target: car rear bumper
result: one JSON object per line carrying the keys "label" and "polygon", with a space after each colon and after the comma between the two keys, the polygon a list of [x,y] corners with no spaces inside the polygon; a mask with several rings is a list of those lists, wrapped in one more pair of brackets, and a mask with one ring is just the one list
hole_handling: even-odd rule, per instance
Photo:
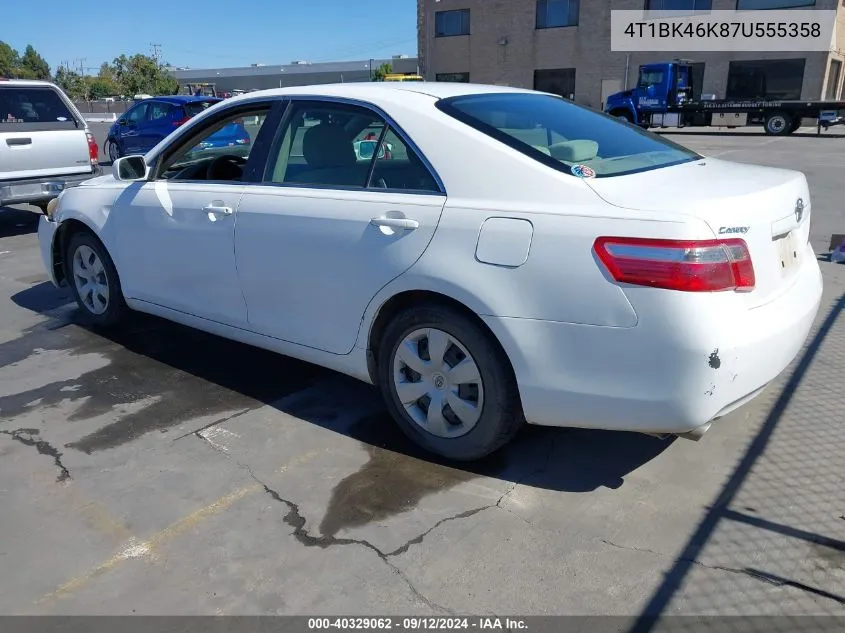
{"label": "car rear bumper", "polygon": [[534,424],[673,434],[690,433],[754,398],[793,361],[803,347],[819,309],[822,291],[821,272],[815,258],[806,262],[790,289],[775,301],[755,309],[731,312],[716,310],[708,314],[693,315],[675,329],[664,324],[649,326],[643,318],[634,328],[597,327],[526,319],[485,317],[485,321],[503,345],[514,366],[527,421]]}
{"label": "car rear bumper", "polygon": [[43,203],[57,197],[62,190],[98,176],[102,173],[102,168],[98,167],[92,171],[81,174],[63,175],[13,181],[0,181],[0,205]]}

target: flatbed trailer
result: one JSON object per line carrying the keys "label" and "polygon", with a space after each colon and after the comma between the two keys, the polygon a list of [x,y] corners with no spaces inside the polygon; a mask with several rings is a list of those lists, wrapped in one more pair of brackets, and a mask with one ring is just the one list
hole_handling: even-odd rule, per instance
{"label": "flatbed trailer", "polygon": [[[845,123],[845,101],[824,101],[782,100],[762,98],[738,99],[694,99],[694,74],[691,64],[682,62],[664,62],[641,66],[637,87],[611,95],[604,108],[605,112],[646,128],[685,128],[689,127],[734,128],[760,125],[769,135],[787,135],[793,133],[809,119],[813,120],[817,135],[831,127]],[[751,88],[757,94],[766,94],[765,78]]]}
{"label": "flatbed trailer", "polygon": [[642,122],[650,127],[694,127],[733,128],[751,126],[762,126],[767,134],[776,135],[788,135],[797,130],[806,119],[813,119],[818,134],[830,127],[845,123],[845,101],[779,101],[757,100],[713,100],[686,103],[682,105],[668,108],[663,112],[652,112],[644,113],[648,118]]}

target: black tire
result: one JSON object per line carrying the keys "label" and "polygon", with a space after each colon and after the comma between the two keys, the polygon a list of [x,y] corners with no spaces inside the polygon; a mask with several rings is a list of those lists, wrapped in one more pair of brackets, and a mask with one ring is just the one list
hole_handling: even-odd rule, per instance
{"label": "black tire", "polygon": [[[85,316],[87,320],[97,327],[108,328],[118,325],[126,316],[129,311],[124,299],[118,275],[112,259],[98,238],[88,231],[81,231],[73,234],[68,242],[64,257],[65,276],[72,294],[80,310]],[[79,247],[87,246],[96,254],[103,266],[109,296],[105,311],[100,314],[91,311],[80,296],[74,277],[73,264],[73,259]]]}
{"label": "black tire", "polygon": [[793,124],[791,127],[791,132],[796,132],[801,127],[802,123],[802,117],[798,116],[796,116],[793,120]]}
{"label": "black tire", "polygon": [[[378,355],[378,379],[388,410],[403,432],[416,444],[425,450],[454,461],[474,461],[489,455],[509,442],[525,424],[516,381],[511,367],[504,353],[492,337],[470,318],[461,312],[450,307],[431,304],[407,309],[399,313],[387,327],[380,343]],[[415,330],[429,327],[439,329],[458,340],[470,354],[478,367],[484,390],[484,398],[481,415],[475,426],[464,435],[453,438],[439,437],[423,429],[411,418],[398,398],[393,379],[393,360],[400,343]]]}
{"label": "black tire", "polygon": [[792,133],[794,122],[791,116],[782,112],[776,112],[767,116],[764,123],[764,129],[767,135],[784,136]]}
{"label": "black tire", "polygon": [[121,157],[122,155],[119,144],[113,139],[108,139],[106,143],[104,150],[110,161],[113,163],[116,159]]}

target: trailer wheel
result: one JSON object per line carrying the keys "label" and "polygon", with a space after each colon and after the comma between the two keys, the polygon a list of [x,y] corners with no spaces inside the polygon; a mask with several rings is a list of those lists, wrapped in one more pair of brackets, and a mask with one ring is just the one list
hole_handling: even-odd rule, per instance
{"label": "trailer wheel", "polygon": [[793,119],[793,123],[791,127],[791,132],[794,132],[801,128],[802,122],[802,117],[798,116],[797,116]]}
{"label": "trailer wheel", "polygon": [[764,126],[765,132],[770,135],[789,135],[793,130],[793,126],[794,124],[792,118],[781,112],[777,112],[770,115],[765,119]]}

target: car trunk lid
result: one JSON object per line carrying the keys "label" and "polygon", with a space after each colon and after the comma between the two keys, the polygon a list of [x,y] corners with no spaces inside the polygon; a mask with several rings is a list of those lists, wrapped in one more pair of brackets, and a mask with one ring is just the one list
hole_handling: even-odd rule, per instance
{"label": "car trunk lid", "polygon": [[672,213],[694,217],[703,221],[718,239],[741,238],[747,243],[754,267],[756,282],[754,290],[746,295],[748,308],[757,307],[775,299],[792,285],[804,261],[813,255],[808,248],[811,205],[806,177],[801,172],[708,159],[624,176],[585,179],[586,183],[603,199],[612,205],[633,210]]}

